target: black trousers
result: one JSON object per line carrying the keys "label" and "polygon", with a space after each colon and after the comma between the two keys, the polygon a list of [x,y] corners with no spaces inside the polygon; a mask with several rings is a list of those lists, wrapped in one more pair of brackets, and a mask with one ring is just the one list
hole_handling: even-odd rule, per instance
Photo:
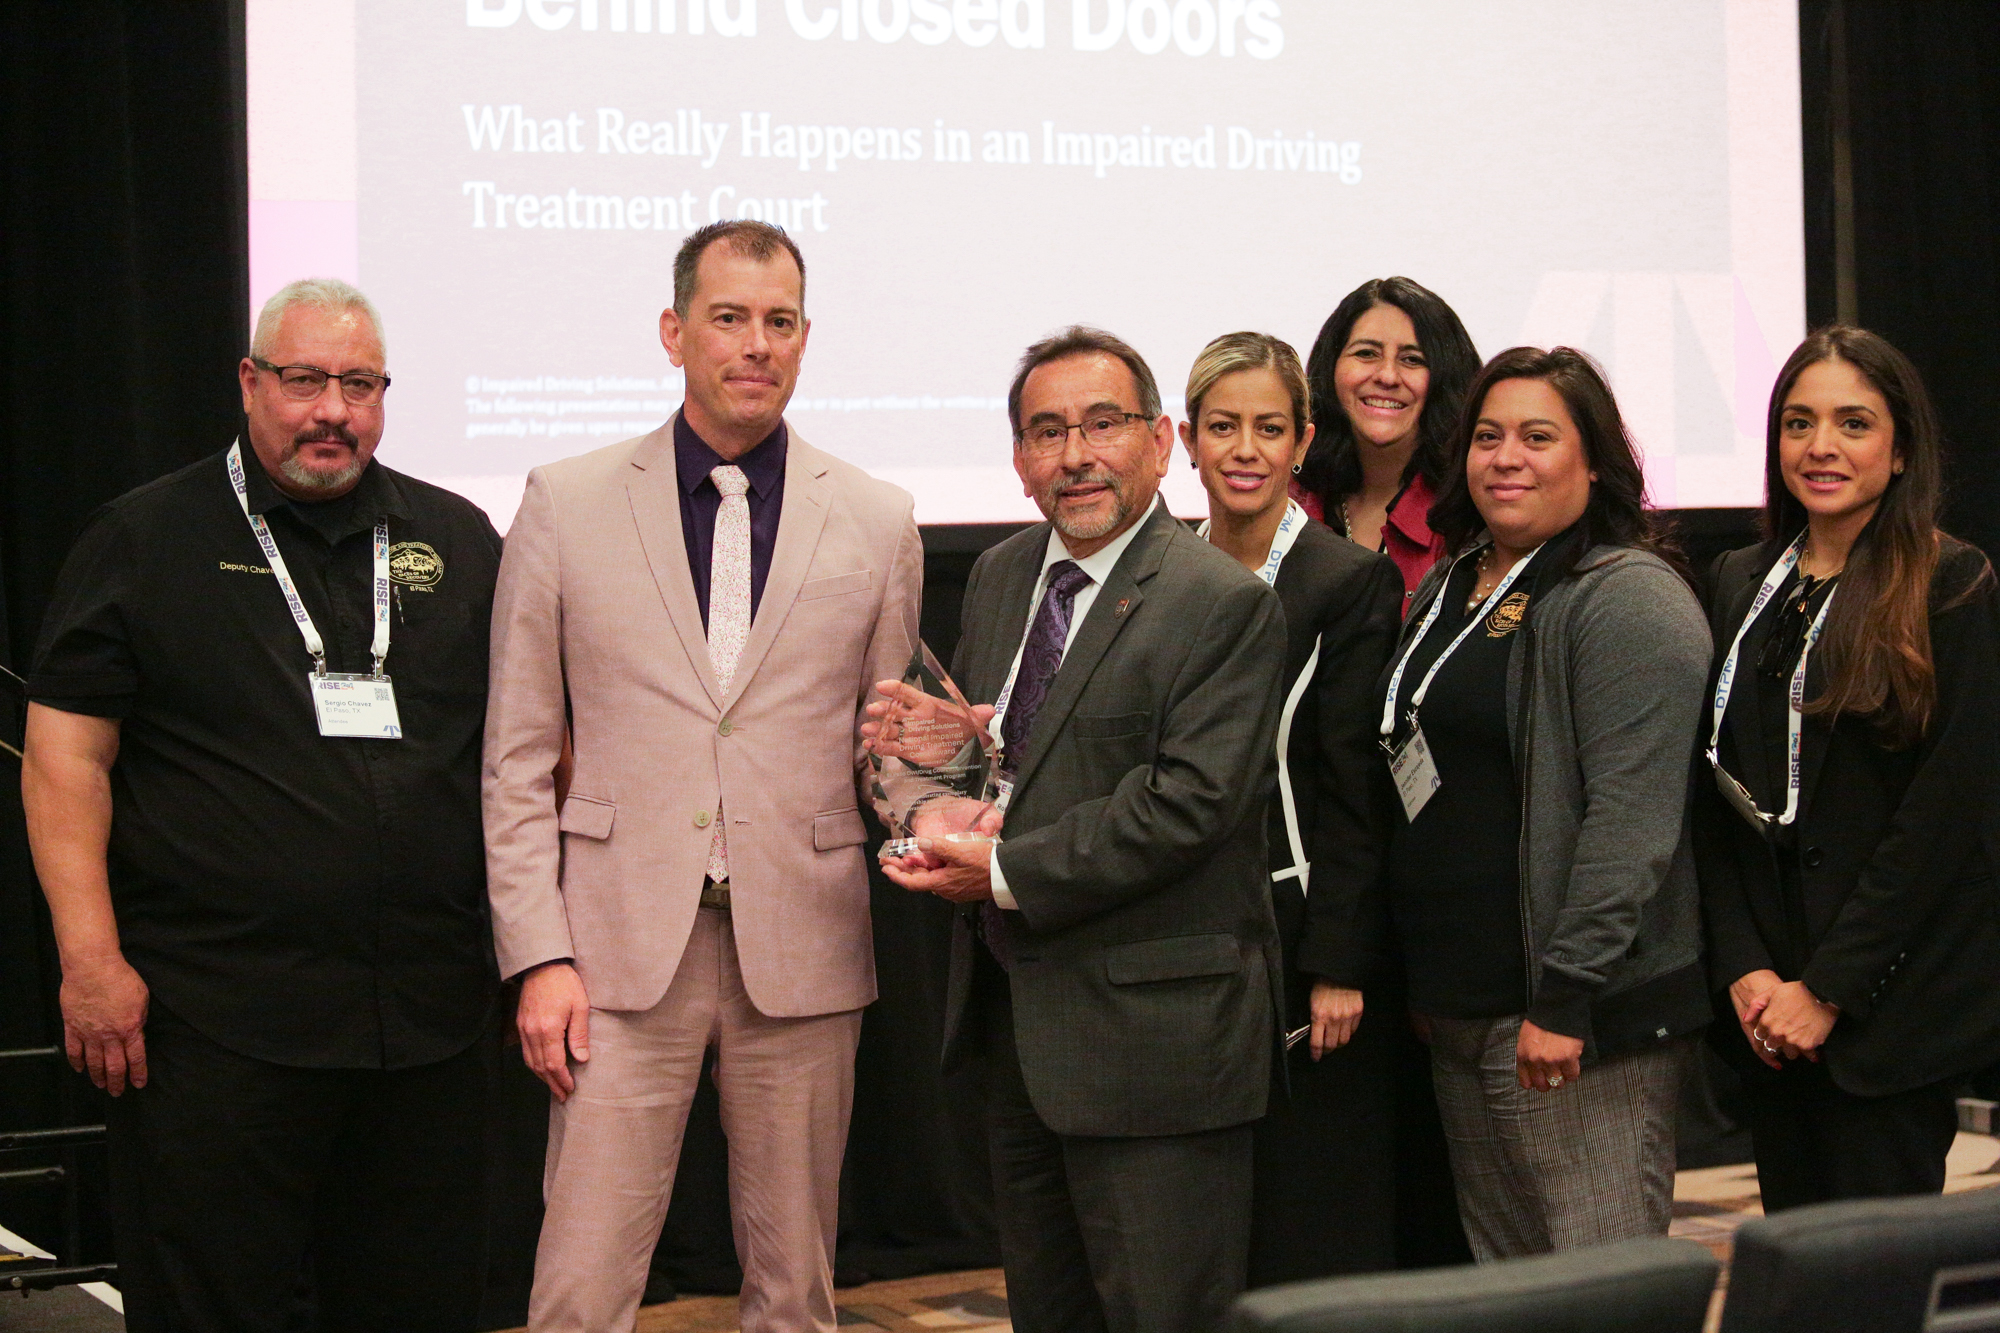
{"label": "black trousers", "polygon": [[477,1322],[485,1265],[486,1118],[496,1044],[491,1034],[445,1061],[406,1070],[304,1069],[271,1064],[229,1051],[156,1004],[147,1024],[148,1084],[113,1100],[108,1124],[115,1230],[127,1327],[137,1333],[281,1333],[309,1327],[329,1333],[469,1333]]}
{"label": "black trousers", "polygon": [[1760,1069],[1745,1078],[1744,1094],[1765,1213],[1808,1204],[1842,1199],[1940,1193],[1945,1181],[1946,1158],[1958,1128],[1954,1080],[1883,1097],[1860,1097],[1837,1088],[1821,1064],[1800,1060],[1777,1072]]}
{"label": "black trousers", "polygon": [[[988,975],[974,982],[983,1028],[979,1062],[1012,1327],[1019,1333],[1207,1333],[1220,1326],[1229,1305],[1244,1288],[1249,1236],[1253,1130],[1247,1125],[1188,1135],[1125,1138],[1065,1136],[1052,1131],[1033,1109],[1021,1072],[1005,978]],[[980,948],[980,969],[999,970]]]}
{"label": "black trousers", "polygon": [[1373,994],[1351,1042],[1314,1062],[1305,1039],[1288,1053],[1289,1089],[1275,1066],[1269,1113],[1255,1125],[1254,1194],[1249,1284],[1256,1287],[1337,1275],[1393,1270],[1397,1265],[1397,1136],[1395,1072],[1397,1027],[1408,1022],[1401,1005],[1381,1006]]}

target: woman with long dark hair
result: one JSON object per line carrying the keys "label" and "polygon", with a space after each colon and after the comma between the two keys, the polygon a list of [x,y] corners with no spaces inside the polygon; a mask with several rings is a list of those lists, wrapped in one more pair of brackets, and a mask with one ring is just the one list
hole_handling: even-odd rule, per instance
{"label": "woman with long dark hair", "polygon": [[1590,359],[1570,349],[1513,348],[1492,360],[1476,378],[1430,523],[1452,551],[1421,584],[1375,703],[1400,815],[1389,843],[1386,884],[1414,1013],[1426,1031],[1462,1218],[1475,1256],[1484,1261],[1666,1232],[1670,1217],[1676,1100],[1692,1032],[1708,1023],[1693,855],[1684,812],[1710,638],[1694,595],[1644,507],[1644,477],[1608,386]]}
{"label": "woman with long dark hair", "polygon": [[1363,547],[1390,555],[1404,575],[1406,598],[1441,552],[1426,521],[1427,510],[1443,478],[1449,445],[1469,385],[1479,369],[1478,353],[1455,312],[1441,298],[1407,277],[1372,278],[1345,296],[1322,327],[1310,353],[1307,372],[1317,438],[1299,469],[1296,493],[1308,512]]}
{"label": "woman with long dark hair", "polygon": [[1917,370],[1887,341],[1862,329],[1835,325],[1812,333],[1788,359],[1772,391],[1767,424],[1765,542],[1721,557],[1711,574],[1711,622],[1717,647],[1712,698],[1702,731],[1715,781],[1698,786],[1702,889],[1718,1013],[1716,1044],[1742,1074],[1765,1211],[1836,1198],[1939,1192],[1956,1126],[1954,1079],[2000,1058],[2000,892],[1995,883],[1996,755],[2000,755],[2000,608],[1986,557],[1937,528],[1942,469],[1938,422]]}
{"label": "woman with long dark hair", "polygon": [[1276,745],[1278,784],[1267,809],[1271,899],[1283,949],[1286,1030],[1303,1033],[1274,1074],[1269,1113],[1256,1125],[1249,1282],[1253,1286],[1395,1267],[1395,1109],[1393,1069],[1401,1016],[1393,1004],[1364,1008],[1364,996],[1376,996],[1387,945],[1379,911],[1380,861],[1387,811],[1371,783],[1377,761],[1368,698],[1394,639],[1404,595],[1392,562],[1342,539],[1288,498],[1286,485],[1312,438],[1305,375],[1293,348],[1269,334],[1241,332],[1212,340],[1191,367],[1180,436],[1210,498],[1201,535],[1273,585],[1287,622],[1286,697]]}

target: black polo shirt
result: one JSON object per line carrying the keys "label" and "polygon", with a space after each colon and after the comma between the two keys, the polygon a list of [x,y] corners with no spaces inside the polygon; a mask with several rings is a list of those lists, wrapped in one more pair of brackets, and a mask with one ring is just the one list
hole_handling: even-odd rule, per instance
{"label": "black polo shirt", "polygon": [[[1398,815],[1386,864],[1393,916],[1407,965],[1409,1006],[1418,1013],[1462,1019],[1502,1017],[1522,1013],[1528,1004],[1527,957],[1523,933],[1520,872],[1521,808],[1507,718],[1507,676],[1516,633],[1524,622],[1534,587],[1532,562],[1498,606],[1491,609],[1439,670],[1422,705],[1420,720],[1441,783],[1413,822]],[[1465,607],[1477,577],[1476,562],[1464,560],[1437,593],[1442,602],[1438,619],[1409,655],[1396,708],[1400,731],[1419,682],[1473,616]]]}
{"label": "black polo shirt", "polygon": [[372,462],[348,496],[316,505],[285,498],[245,447],[250,507],[265,516],[336,673],[371,670],[373,525],[386,514],[392,551],[391,647],[384,668],[393,680],[404,739],[322,738],[307,685],[312,661],[217,455],[111,501],[91,517],[59,577],[28,688],[33,701],[64,711],[122,719],[120,751],[112,773],[111,889],[124,952],[160,1002],[220,1044],[255,1058],[305,1068],[402,1068],[441,1060],[469,1045],[487,1017],[497,987],[487,921],[479,786],[489,620],[501,541],[481,511],[465,499]]}

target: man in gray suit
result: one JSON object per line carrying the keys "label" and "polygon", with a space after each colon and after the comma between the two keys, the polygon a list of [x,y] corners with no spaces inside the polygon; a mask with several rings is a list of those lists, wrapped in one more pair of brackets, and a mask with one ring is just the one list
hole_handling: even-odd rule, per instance
{"label": "man in gray suit", "polygon": [[954,674],[970,701],[993,701],[1009,789],[998,843],[938,843],[934,853],[888,864],[891,879],[964,905],[955,927],[946,1026],[945,1064],[974,1063],[981,1073],[1013,1327],[1026,1333],[1068,1329],[1155,1333],[1213,1328],[1245,1282],[1251,1177],[1251,1122],[1263,1114],[1275,1042],[1277,944],[1266,887],[1264,827],[1286,635],[1277,596],[1258,578],[1193,534],[1156,502],[1175,439],[1150,370],[1134,350],[1108,333],[1075,327],[1028,349],[1009,394],[1016,471],[1048,520],[983,554],[968,581]]}

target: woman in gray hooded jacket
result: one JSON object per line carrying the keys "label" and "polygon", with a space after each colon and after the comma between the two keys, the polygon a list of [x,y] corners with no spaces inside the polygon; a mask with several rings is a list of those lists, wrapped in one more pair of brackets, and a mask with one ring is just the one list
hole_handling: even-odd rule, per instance
{"label": "woman in gray hooded jacket", "polygon": [[1676,1097],[1694,1033],[1709,1020],[1687,812],[1691,764],[1711,645],[1703,612],[1644,511],[1644,478],[1610,391],[1595,364],[1573,349],[1513,348],[1488,363],[1473,386],[1448,477],[1430,518],[1453,552],[1420,585],[1377,699],[1388,769],[1403,810],[1388,851],[1387,889],[1418,1027],[1427,1032],[1463,1222],[1481,1261],[1665,1233],[1670,1219]]}

